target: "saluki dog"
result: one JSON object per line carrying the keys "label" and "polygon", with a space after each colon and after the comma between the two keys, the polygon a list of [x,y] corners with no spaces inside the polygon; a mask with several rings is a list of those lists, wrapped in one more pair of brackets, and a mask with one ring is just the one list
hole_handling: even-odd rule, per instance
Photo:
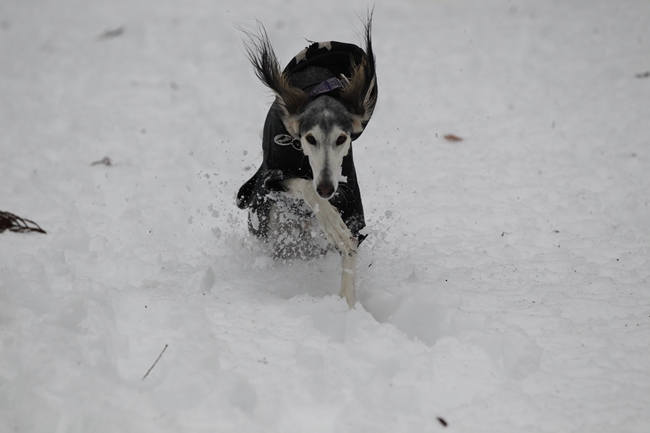
{"label": "saluki dog", "polygon": [[249,210],[248,223],[250,232],[272,245],[275,257],[311,257],[325,252],[322,237],[341,253],[342,260],[341,295],[352,309],[356,301],[354,292],[357,246],[366,237],[359,232],[365,227],[363,209],[352,154],[352,142],[360,136],[374,112],[378,93],[371,33],[372,14],[370,14],[364,28],[365,50],[355,45],[331,41],[312,44],[295,56],[285,69],[281,70],[267,33],[260,23],[256,33],[248,32],[247,53],[259,79],[274,92],[276,98],[266,118],[263,134],[263,162],[256,174],[242,186],[237,195],[237,207]]}

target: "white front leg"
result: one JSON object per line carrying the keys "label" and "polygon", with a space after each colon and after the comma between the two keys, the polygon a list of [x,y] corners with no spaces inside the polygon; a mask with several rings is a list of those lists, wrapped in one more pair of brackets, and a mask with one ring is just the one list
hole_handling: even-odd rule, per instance
{"label": "white front leg", "polygon": [[[355,286],[356,259],[357,255],[356,251],[348,254],[342,254],[342,265],[341,288],[340,296],[346,300],[350,308],[353,308],[356,302],[354,290]],[[358,243],[355,239],[355,249]]]}
{"label": "white front leg", "polygon": [[332,205],[329,201],[319,196],[315,190],[312,181],[303,179],[294,178],[285,180],[284,179],[283,184],[293,196],[304,200],[314,213],[322,230],[330,244],[338,248],[343,256],[349,256],[356,253],[357,246],[357,242],[348,228],[342,219],[338,209]]}

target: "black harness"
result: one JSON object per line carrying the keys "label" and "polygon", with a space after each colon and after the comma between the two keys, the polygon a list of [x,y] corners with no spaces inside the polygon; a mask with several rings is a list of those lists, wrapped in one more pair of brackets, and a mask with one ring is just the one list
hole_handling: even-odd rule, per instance
{"label": "black harness", "polygon": [[[281,182],[286,179],[297,178],[313,180],[313,174],[307,157],[302,151],[299,138],[290,136],[280,117],[280,112],[276,100],[271,107],[266,118],[263,133],[263,161],[257,172],[238,191],[236,203],[240,209],[250,209],[249,220],[249,228],[257,237],[267,238],[270,208],[271,202],[278,196],[273,192],[284,191]],[[338,77],[350,76],[353,63],[359,64],[364,53],[357,45],[333,42],[313,43],[292,59],[284,70],[289,76],[289,83],[304,90],[311,99],[326,94],[335,98],[346,83]],[[347,155],[343,158],[342,175],[347,178],[347,182],[341,182],[336,192],[328,201],[339,210],[345,223],[355,237],[361,241],[366,237],[358,232],[365,227],[365,222],[362,203],[354,166],[352,146]],[[295,213],[300,215],[305,213],[296,206]],[[350,137],[354,142],[362,133],[360,133]]]}

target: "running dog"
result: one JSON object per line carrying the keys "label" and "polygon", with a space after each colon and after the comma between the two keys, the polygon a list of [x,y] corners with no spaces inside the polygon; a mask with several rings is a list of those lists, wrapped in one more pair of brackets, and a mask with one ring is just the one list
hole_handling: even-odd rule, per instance
{"label": "running dog", "polygon": [[318,238],[324,237],[330,245],[339,251],[342,258],[341,297],[345,298],[351,309],[355,304],[355,266],[358,245],[366,237],[359,232],[365,227],[363,209],[352,154],[352,142],[360,136],[372,116],[378,96],[374,54],[372,50],[371,31],[372,13],[364,25],[365,51],[356,45],[332,41],[313,43],[295,57],[282,71],[267,33],[260,23],[257,33],[247,32],[247,53],[258,78],[273,91],[276,97],[266,118],[263,135],[263,162],[256,174],[240,188],[237,197],[237,207],[248,210],[248,226],[253,234],[272,245],[276,257],[311,257],[326,252]]}

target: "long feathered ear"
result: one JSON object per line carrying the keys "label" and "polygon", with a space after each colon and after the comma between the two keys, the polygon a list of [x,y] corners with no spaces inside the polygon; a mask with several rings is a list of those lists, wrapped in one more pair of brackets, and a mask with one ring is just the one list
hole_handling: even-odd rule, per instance
{"label": "long feathered ear", "polygon": [[244,41],[248,57],[254,67],[257,77],[275,93],[283,122],[289,133],[295,137],[298,135],[299,119],[299,111],[308,98],[307,94],[301,89],[291,86],[287,75],[282,73],[278,60],[264,26],[258,21],[258,28],[256,33],[239,28],[249,39]]}
{"label": "long feathered ear", "polygon": [[361,133],[373,114],[377,100],[378,94],[374,54],[372,48],[371,32],[372,26],[372,10],[368,16],[365,26],[365,53],[362,57],[360,62],[353,64],[350,79],[341,95],[341,99],[353,116],[353,129],[355,133]]}

